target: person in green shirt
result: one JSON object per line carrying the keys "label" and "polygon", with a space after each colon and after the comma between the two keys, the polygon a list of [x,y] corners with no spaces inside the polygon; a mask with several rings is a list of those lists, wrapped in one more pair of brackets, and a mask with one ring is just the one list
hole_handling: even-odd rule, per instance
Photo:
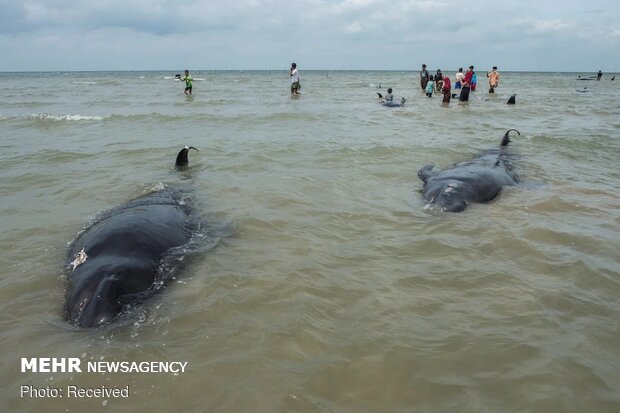
{"label": "person in green shirt", "polygon": [[184,77],[179,77],[180,81],[185,81],[186,85],[184,92],[187,96],[192,94],[192,85],[193,79],[191,75],[189,73],[189,69],[188,71],[186,68]]}

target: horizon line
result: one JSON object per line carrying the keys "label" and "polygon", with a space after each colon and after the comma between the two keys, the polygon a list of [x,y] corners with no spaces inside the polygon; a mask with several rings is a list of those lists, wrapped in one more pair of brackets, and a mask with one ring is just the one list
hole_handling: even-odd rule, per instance
{"label": "horizon line", "polygon": [[[86,73],[107,72],[111,73],[132,72],[178,72],[182,69],[106,69],[102,70],[82,69],[65,70],[51,69],[46,70],[0,70],[1,74],[14,73]],[[303,72],[389,72],[419,72],[419,69],[302,69]],[[230,69],[192,69],[191,72],[269,72],[273,71],[280,72],[285,72],[289,69],[238,69],[232,68]],[[520,73],[566,73],[570,74],[577,73],[597,73],[599,69],[588,71],[573,71],[545,70],[527,70],[519,69],[515,70],[503,69],[498,69],[499,72]],[[604,74],[619,73],[615,71],[603,71]],[[449,71],[456,71],[456,69]]]}

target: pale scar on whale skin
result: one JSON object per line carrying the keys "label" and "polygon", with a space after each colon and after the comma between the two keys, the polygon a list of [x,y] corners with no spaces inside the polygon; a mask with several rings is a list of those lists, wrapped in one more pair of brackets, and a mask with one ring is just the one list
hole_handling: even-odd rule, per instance
{"label": "pale scar on whale skin", "polygon": [[72,272],[80,265],[86,261],[88,257],[86,253],[84,248],[82,248],[82,250],[76,254],[74,260],[70,263],[69,264],[69,268],[70,266]]}

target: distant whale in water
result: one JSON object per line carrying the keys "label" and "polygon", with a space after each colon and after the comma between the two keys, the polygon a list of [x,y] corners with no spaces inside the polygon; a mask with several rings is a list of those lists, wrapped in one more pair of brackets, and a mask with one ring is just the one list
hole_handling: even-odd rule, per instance
{"label": "distant whale in water", "polygon": [[500,149],[490,150],[484,152],[475,159],[457,164],[452,167],[439,172],[433,171],[434,165],[427,165],[419,170],[418,175],[423,182],[423,196],[431,205],[435,205],[445,212],[462,212],[471,202],[482,203],[490,201],[496,197],[504,186],[517,185],[517,176],[512,170],[508,155],[504,149],[510,142],[509,133],[514,130],[520,135],[515,129],[508,130],[502,140]]}
{"label": "distant whale in water", "polygon": [[[392,101],[383,101],[380,103],[384,106],[389,107],[401,107],[405,105],[406,99],[403,97],[402,97],[400,102]],[[383,99],[383,97],[380,92],[379,94],[377,91],[378,98]]]}
{"label": "distant whale in water", "polygon": [[[109,211],[100,216],[75,238],[70,247],[68,262],[66,267],[68,271],[65,308],[67,321],[79,327],[97,327],[116,319],[122,312],[147,298],[160,289],[175,273],[180,267],[184,257],[197,249],[196,235],[200,228],[200,222],[194,217],[188,192],[177,189],[166,189],[147,194]],[[177,157],[177,165],[187,165],[187,152],[193,147],[184,147]]]}

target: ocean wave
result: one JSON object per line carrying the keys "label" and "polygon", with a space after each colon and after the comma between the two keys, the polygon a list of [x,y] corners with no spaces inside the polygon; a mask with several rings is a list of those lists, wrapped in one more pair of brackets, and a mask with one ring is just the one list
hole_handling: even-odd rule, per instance
{"label": "ocean wave", "polygon": [[61,121],[69,121],[73,122],[80,121],[100,121],[105,119],[110,116],[87,115],[73,114],[59,114],[44,113],[40,114],[32,114],[29,119],[38,120]]}
{"label": "ocean wave", "polygon": [[60,123],[65,122],[70,123],[86,121],[94,122],[107,121],[105,122],[116,121],[139,121],[145,119],[162,122],[169,121],[176,121],[184,116],[155,113],[118,114],[96,115],[74,114],[35,113],[28,116],[4,117],[0,117],[0,120],[4,121],[19,120],[27,120],[37,122],[56,122]]}
{"label": "ocean wave", "polygon": [[[162,78],[169,80],[169,79],[173,79],[179,81],[181,81],[182,80],[176,77],[170,76],[165,76]],[[193,78],[193,81],[202,81],[206,80],[206,78]]]}

